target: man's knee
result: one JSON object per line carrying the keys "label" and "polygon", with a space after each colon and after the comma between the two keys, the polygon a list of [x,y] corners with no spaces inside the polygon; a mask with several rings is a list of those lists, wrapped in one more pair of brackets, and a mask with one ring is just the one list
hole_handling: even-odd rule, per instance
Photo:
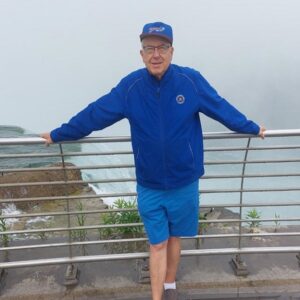
{"label": "man's knee", "polygon": [[163,250],[167,248],[168,241],[164,241],[164,242],[158,244],[150,245],[150,251],[153,252],[158,252]]}

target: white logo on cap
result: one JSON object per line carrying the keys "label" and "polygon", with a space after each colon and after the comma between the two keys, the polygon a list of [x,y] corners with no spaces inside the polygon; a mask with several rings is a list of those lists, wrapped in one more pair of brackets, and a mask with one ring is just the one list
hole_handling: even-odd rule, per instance
{"label": "white logo on cap", "polygon": [[149,29],[149,33],[150,33],[154,32],[152,31],[161,32],[165,30],[165,27],[150,27]]}
{"label": "white logo on cap", "polygon": [[177,95],[176,100],[178,104],[183,104],[185,101],[185,97],[182,95]]}

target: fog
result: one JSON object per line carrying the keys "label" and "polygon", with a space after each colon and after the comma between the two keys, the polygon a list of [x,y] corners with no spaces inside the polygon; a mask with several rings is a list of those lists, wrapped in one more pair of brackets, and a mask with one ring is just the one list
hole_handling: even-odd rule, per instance
{"label": "fog", "polygon": [[[58,126],[87,105],[109,91],[128,73],[143,66],[139,53],[140,48],[139,35],[145,22],[162,21],[172,25],[174,33],[174,51],[173,63],[197,69],[217,90],[224,97],[250,118],[270,129],[299,128],[298,122],[300,107],[298,93],[300,78],[300,0],[180,0],[151,1],[135,0],[71,0],[0,0],[0,125],[16,125],[35,132],[48,131]],[[106,135],[129,135],[128,121],[124,120],[97,134]],[[204,131],[226,130],[223,126],[202,117]]]}

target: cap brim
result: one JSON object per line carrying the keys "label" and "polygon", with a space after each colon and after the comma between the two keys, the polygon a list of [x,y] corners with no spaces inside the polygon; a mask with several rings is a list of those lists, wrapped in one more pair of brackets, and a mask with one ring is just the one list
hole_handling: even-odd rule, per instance
{"label": "cap brim", "polygon": [[154,36],[154,37],[158,37],[162,38],[166,40],[170,43],[172,44],[173,43],[173,39],[172,41],[168,36],[161,34],[156,34],[158,33],[152,34],[154,33],[149,34],[145,33],[147,34],[141,34],[140,37],[141,42],[144,38]]}

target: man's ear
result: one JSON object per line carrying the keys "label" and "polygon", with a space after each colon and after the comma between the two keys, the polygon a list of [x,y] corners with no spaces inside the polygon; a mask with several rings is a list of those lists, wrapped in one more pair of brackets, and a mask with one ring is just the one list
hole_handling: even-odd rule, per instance
{"label": "man's ear", "polygon": [[144,63],[144,54],[143,50],[140,50],[140,54],[143,61]]}
{"label": "man's ear", "polygon": [[174,47],[172,45],[171,49],[171,53],[173,57],[174,50]]}

